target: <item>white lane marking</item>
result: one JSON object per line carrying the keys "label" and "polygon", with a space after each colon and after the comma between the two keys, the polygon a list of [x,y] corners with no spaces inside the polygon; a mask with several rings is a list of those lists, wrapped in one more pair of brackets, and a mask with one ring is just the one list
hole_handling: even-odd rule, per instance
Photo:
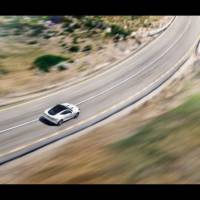
{"label": "white lane marking", "polygon": [[188,23],[181,35],[163,52],[160,56],[151,62],[147,65],[146,65],[140,70],[136,73],[128,77],[127,79],[123,80],[115,85],[106,90],[105,90],[101,92],[96,95],[90,97],[76,104],[77,105],[79,105],[86,102],[99,96],[104,94],[117,87],[121,85],[131,79],[135,77],[139,74],[146,70],[147,68],[156,62],[166,54],[177,42],[178,41],[180,40],[185,33],[189,27],[191,23],[191,21],[190,19],[190,23]]}
{"label": "white lane marking", "polygon": [[[120,65],[123,63],[124,63],[137,56],[141,51],[136,52],[134,55],[133,55],[129,57],[124,60],[123,60],[118,63],[113,67],[100,74],[99,74],[94,77],[84,80],[81,82],[76,84],[69,87],[70,89],[74,87],[82,85],[89,81],[90,81],[98,77],[102,76],[107,73],[115,69]],[[67,90],[66,89],[65,87],[64,89],[62,89],[58,91],[44,96],[33,100],[22,103],[12,106],[11,106],[7,108],[1,109],[0,112],[12,109],[18,107],[31,103],[35,101],[36,101],[47,98],[48,97],[53,96],[63,91],[63,90]],[[149,43],[148,47],[153,45],[163,34],[162,34],[157,37],[153,41]],[[116,64],[114,63],[110,65]],[[172,25],[174,23],[173,21]],[[164,31],[163,33],[165,33]],[[176,16],[175,17],[176,19]]]}
{"label": "white lane marking", "polygon": [[[99,96],[104,94],[121,85],[126,82],[132,78],[133,78],[142,72],[151,65],[157,61],[165,55],[177,42],[178,41],[180,40],[185,33],[189,27],[191,23],[191,19],[180,36],[165,50],[160,56],[144,67],[139,71],[135,74],[132,75],[126,79],[120,82],[108,89],[101,92],[96,95],[90,97],[76,104],[77,105],[79,105],[86,102]],[[37,120],[37,119],[14,127],[13,127],[0,131],[0,133],[12,130],[13,129],[23,126]]]}
{"label": "white lane marking", "polygon": [[7,129],[2,130],[1,129],[0,134],[4,132],[12,130],[25,125],[38,121],[38,119],[33,119],[35,120],[32,120],[28,122],[26,122],[22,124],[12,127],[11,127]]}

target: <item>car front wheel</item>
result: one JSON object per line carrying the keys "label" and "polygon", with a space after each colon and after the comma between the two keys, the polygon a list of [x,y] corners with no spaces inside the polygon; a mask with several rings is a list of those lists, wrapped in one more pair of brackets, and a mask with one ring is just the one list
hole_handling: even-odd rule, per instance
{"label": "car front wheel", "polygon": [[79,112],[77,113],[76,114],[74,118],[77,118],[79,116]]}
{"label": "car front wheel", "polygon": [[61,120],[58,122],[58,126],[60,126],[63,122],[63,120]]}

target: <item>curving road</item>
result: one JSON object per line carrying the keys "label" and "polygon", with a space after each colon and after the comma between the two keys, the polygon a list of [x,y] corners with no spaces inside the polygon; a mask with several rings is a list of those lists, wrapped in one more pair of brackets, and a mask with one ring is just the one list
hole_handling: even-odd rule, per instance
{"label": "curving road", "polygon": [[[178,70],[184,60],[188,56],[190,51],[198,41],[200,34],[200,16],[178,16],[166,31],[160,36],[133,56],[124,61],[107,71],[79,84],[58,91],[50,95],[19,105],[6,109],[0,111],[0,162],[1,164],[45,145],[63,137],[69,136],[102,120],[119,111],[128,105],[132,104],[151,92],[165,81]],[[79,106],[81,110],[80,117],[65,123],[59,127],[44,123],[44,122],[38,119],[45,109],[61,102],[67,102],[75,104]]]}

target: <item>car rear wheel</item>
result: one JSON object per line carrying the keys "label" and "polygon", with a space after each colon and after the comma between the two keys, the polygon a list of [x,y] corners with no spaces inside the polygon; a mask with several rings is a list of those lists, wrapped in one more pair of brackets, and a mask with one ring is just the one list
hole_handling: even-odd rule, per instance
{"label": "car rear wheel", "polygon": [[63,122],[63,120],[61,120],[58,122],[58,126],[60,126]]}

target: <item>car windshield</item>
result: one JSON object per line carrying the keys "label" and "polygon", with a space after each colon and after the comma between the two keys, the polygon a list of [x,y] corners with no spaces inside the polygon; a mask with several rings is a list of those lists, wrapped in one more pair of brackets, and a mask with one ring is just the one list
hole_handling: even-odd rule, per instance
{"label": "car windshield", "polygon": [[49,110],[49,114],[54,115],[55,115],[66,109],[66,107],[62,105],[58,104],[60,105],[57,105],[51,109]]}

